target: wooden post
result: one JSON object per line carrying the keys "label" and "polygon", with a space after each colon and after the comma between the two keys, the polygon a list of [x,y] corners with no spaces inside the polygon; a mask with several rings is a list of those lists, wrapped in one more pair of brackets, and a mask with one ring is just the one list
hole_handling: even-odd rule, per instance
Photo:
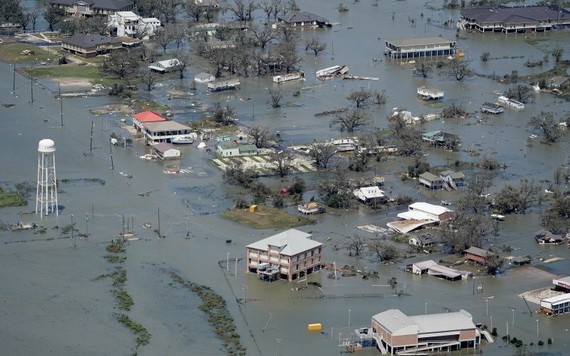
{"label": "wooden post", "polygon": [[63,100],[61,94],[61,87],[59,81],[58,84],[58,95],[60,103],[60,122],[62,127],[64,126],[63,119]]}
{"label": "wooden post", "polygon": [[16,64],[17,63],[13,62],[13,83],[12,88],[13,86],[13,91],[15,94],[15,88],[16,72]]}
{"label": "wooden post", "polygon": [[91,123],[90,138],[90,142],[89,146],[90,154],[92,154],[93,144],[93,133],[94,123],[93,119]]}
{"label": "wooden post", "polygon": [[111,170],[113,171],[115,170],[114,167],[113,155],[112,148],[112,143],[110,139],[109,144],[110,154],[111,166]]}

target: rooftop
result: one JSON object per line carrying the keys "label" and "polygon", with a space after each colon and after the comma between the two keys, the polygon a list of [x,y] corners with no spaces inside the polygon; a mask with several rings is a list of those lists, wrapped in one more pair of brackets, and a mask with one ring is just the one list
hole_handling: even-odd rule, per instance
{"label": "rooftop", "polygon": [[417,202],[410,205],[409,204],[409,209],[412,210],[417,210],[425,212],[432,214],[439,215],[447,212],[451,212],[453,211],[443,206],[436,205],[423,202]]}
{"label": "rooftop", "polygon": [[466,330],[475,329],[471,314],[464,310],[457,312],[442,313],[422,315],[407,316],[398,309],[391,309],[375,315],[371,318],[388,330],[393,336],[415,334],[422,334],[443,332],[455,330]]}
{"label": "rooftop", "polygon": [[168,150],[173,149],[177,149],[172,144],[164,142],[159,143],[155,144],[152,146],[159,152],[165,152]]}
{"label": "rooftop", "polygon": [[441,181],[441,178],[429,172],[425,172],[421,174],[420,173],[419,178],[424,179],[428,181],[433,182]]}
{"label": "rooftop", "polygon": [[463,252],[468,253],[477,256],[485,257],[489,256],[494,255],[492,252],[476,247],[472,246],[467,249]]}
{"label": "rooftop", "polygon": [[80,0],[82,1],[74,0],[50,0],[50,4],[62,5],[71,6],[78,2],[82,2],[87,4],[94,8],[103,9],[116,10],[120,10],[132,6],[134,2],[127,0]]}
{"label": "rooftop", "polygon": [[115,37],[110,37],[98,35],[86,34],[78,34],[62,40],[62,43],[78,47],[95,47],[103,45],[122,42],[121,38]]}
{"label": "rooftop", "polygon": [[187,126],[179,123],[175,121],[160,121],[156,122],[147,122],[143,123],[143,126],[149,130],[154,132],[159,131],[173,131],[186,130],[190,130],[190,127]]}
{"label": "rooftop", "polygon": [[419,47],[431,45],[442,45],[455,43],[455,41],[446,38],[441,36],[434,36],[430,37],[426,37],[414,38],[391,40],[386,41],[394,46],[401,47]]}
{"label": "rooftop", "polygon": [[291,11],[277,18],[287,23],[298,23],[302,22],[307,23],[313,22],[324,23],[328,23],[328,20],[320,16],[310,12],[299,12]]}
{"label": "rooftop", "polygon": [[321,246],[323,244],[309,238],[313,235],[294,229],[290,229],[285,231],[258,241],[248,245],[246,247],[250,249],[263,250],[263,251],[268,250],[271,245],[273,249],[279,249],[282,255],[293,256],[308,250]]}
{"label": "rooftop", "polygon": [[134,119],[135,118],[140,122],[148,122],[167,121],[164,117],[157,113],[153,111],[143,111],[145,112],[140,112],[134,115]]}
{"label": "rooftop", "polygon": [[461,10],[461,16],[483,23],[495,23],[499,22],[508,23],[519,23],[540,22],[549,20],[564,19],[570,18],[570,12],[554,5],[541,5],[539,6],[515,6],[509,7],[505,6],[485,7],[479,7]]}

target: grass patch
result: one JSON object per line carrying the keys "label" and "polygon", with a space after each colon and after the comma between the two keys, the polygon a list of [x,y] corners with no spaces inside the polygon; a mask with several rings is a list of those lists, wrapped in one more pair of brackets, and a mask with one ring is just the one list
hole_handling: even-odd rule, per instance
{"label": "grass patch", "polygon": [[150,342],[151,335],[146,328],[139,323],[132,320],[125,314],[115,314],[118,321],[137,335],[137,347],[146,345]]}
{"label": "grass patch", "polygon": [[34,77],[51,78],[81,78],[96,82],[100,82],[100,80],[103,76],[99,67],[94,66],[74,65],[60,65],[62,66],[29,68],[23,69],[27,74]]}
{"label": "grass patch", "polygon": [[[20,63],[32,63],[36,62],[39,63],[43,61],[57,63],[59,58],[58,56],[38,47],[31,45],[19,43],[9,43],[7,44],[0,45],[0,60],[4,62],[13,63],[13,62]],[[23,54],[24,51],[31,51],[31,54]]]}
{"label": "grass patch", "polygon": [[213,328],[216,334],[223,341],[229,355],[246,355],[246,348],[240,342],[240,336],[236,331],[234,321],[227,308],[225,300],[221,296],[217,294],[209,287],[186,281],[176,273],[172,272],[171,276],[174,281],[188,289],[200,297],[202,301],[199,309],[206,313],[208,317],[208,321]]}
{"label": "grass patch", "polygon": [[233,209],[222,213],[222,217],[257,228],[284,228],[300,226],[314,223],[314,220],[304,216],[291,215],[280,209],[267,206],[258,206],[257,212],[251,212],[247,209]]}
{"label": "grass patch", "polygon": [[134,302],[132,298],[126,290],[122,289],[116,289],[113,294],[118,304],[118,308],[129,311],[134,304]]}
{"label": "grass patch", "polygon": [[126,251],[123,243],[119,241],[115,241],[117,242],[110,242],[106,247],[106,251],[112,253],[123,253]]}
{"label": "grass patch", "polygon": [[0,208],[4,207],[15,206],[23,206],[27,205],[27,201],[23,195],[18,192],[5,192],[1,187],[0,190]]}
{"label": "grass patch", "polygon": [[122,263],[126,260],[126,256],[111,255],[107,255],[105,256],[104,256],[108,263]]}

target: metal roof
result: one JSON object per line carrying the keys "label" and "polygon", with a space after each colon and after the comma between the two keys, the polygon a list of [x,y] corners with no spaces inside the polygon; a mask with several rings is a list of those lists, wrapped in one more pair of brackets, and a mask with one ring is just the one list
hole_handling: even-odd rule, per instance
{"label": "metal roof", "polygon": [[248,245],[246,247],[250,249],[262,250],[264,251],[268,250],[270,246],[274,246],[274,249],[280,249],[280,254],[288,256],[293,256],[308,250],[318,247],[322,245],[320,242],[310,239],[311,234],[295,229],[290,229],[285,231],[258,241]]}
{"label": "metal roof", "polygon": [[53,4],[71,6],[77,3],[85,3],[89,5],[94,8],[100,9],[119,10],[133,6],[133,2],[126,0],[79,0],[81,1],[75,0],[51,0],[49,4]]}
{"label": "metal roof", "polygon": [[389,309],[389,310],[376,314],[371,318],[375,321],[388,331],[392,336],[415,334],[419,333],[419,328],[418,324],[413,321],[410,317],[406,316],[403,312],[398,309]]}
{"label": "metal roof", "polygon": [[118,43],[122,42],[120,38],[116,37],[110,37],[98,35],[86,34],[78,34],[62,40],[63,43],[66,44],[78,47],[87,48],[98,47],[96,46]]}
{"label": "metal roof", "polygon": [[490,256],[495,254],[491,252],[477,247],[472,246],[467,249],[463,252],[468,253],[477,256],[485,257]]}
{"label": "metal roof", "polygon": [[563,302],[570,301],[570,293],[566,293],[564,294],[563,294],[547,298],[541,300],[541,304],[543,302],[554,304],[561,302]]}
{"label": "metal roof", "polygon": [[476,328],[474,324],[470,313],[462,309],[458,312],[441,313],[422,315],[407,316],[398,309],[391,309],[384,312],[374,315],[372,319],[389,331],[392,336],[421,334],[438,333],[463,330],[470,330]]}
{"label": "metal roof", "polygon": [[292,11],[278,17],[278,19],[287,23],[301,23],[299,22],[308,23],[312,22],[323,23],[328,23],[328,20],[320,16],[310,12],[294,12]]}
{"label": "metal roof", "polygon": [[452,212],[452,210],[442,206],[427,203],[423,202],[417,202],[410,205],[409,204],[409,209],[412,210],[425,212],[430,214],[439,215],[440,215],[447,212]]}
{"label": "metal roof", "polygon": [[386,41],[394,46],[401,47],[421,47],[431,45],[453,44],[455,41],[449,39],[441,36],[434,36],[430,37],[426,37],[414,38],[391,40]]}

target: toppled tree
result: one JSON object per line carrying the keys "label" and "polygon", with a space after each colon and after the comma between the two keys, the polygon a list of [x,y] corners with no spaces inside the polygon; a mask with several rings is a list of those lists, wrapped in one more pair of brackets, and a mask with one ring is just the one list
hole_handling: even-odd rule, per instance
{"label": "toppled tree", "polygon": [[527,103],[530,101],[531,95],[531,88],[525,85],[520,84],[510,88],[503,94],[508,98],[516,100],[523,103]]}
{"label": "toppled tree", "polygon": [[538,184],[533,181],[522,180],[518,187],[507,185],[497,194],[494,200],[494,207],[502,214],[517,212],[522,213],[526,211],[529,207],[535,203],[540,203],[542,199],[542,189]]}
{"label": "toppled tree", "polygon": [[468,113],[466,109],[464,104],[459,104],[451,103],[442,110],[441,116],[444,118],[449,118],[447,119],[456,118],[462,118],[467,117]]}
{"label": "toppled tree", "polygon": [[541,130],[547,142],[552,143],[556,142],[563,134],[562,130],[558,122],[554,118],[554,112],[541,112],[541,113],[532,117],[529,122],[528,125]]}
{"label": "toppled tree", "polygon": [[268,91],[269,97],[269,101],[270,105],[274,108],[278,108],[281,107],[281,102],[285,95],[285,92],[279,88],[269,88]]}
{"label": "toppled tree", "polygon": [[265,147],[266,146],[269,139],[269,128],[266,126],[257,125],[253,125],[247,130],[247,134],[253,138],[255,146],[259,148]]}
{"label": "toppled tree", "polygon": [[323,143],[314,143],[309,149],[309,156],[314,160],[315,166],[319,169],[326,169],[331,159],[335,156],[336,152],[336,148],[332,145]]}
{"label": "toppled tree", "polygon": [[310,38],[305,40],[305,51],[309,50],[309,49],[313,51],[315,56],[319,55],[318,54],[326,49],[326,45],[325,43],[321,43],[317,37],[312,37]]}
{"label": "toppled tree", "polygon": [[541,221],[543,226],[550,231],[556,234],[567,234],[570,230],[570,197],[556,192],[555,194],[551,195],[549,201],[549,206],[541,213]]}
{"label": "toppled tree", "polygon": [[345,247],[349,253],[349,256],[353,256],[360,257],[360,256],[367,244],[366,243],[366,239],[358,234],[354,234],[352,238],[349,238],[349,240],[345,245]]}
{"label": "toppled tree", "polygon": [[341,132],[352,132],[359,127],[368,125],[372,120],[368,112],[367,112],[362,109],[355,109],[336,114],[334,118],[331,121],[330,125],[333,126],[338,125]]}
{"label": "toppled tree", "polygon": [[474,72],[470,69],[465,61],[459,59],[455,59],[451,61],[451,62],[446,72],[447,75],[453,77],[458,81],[462,81],[466,77],[474,76]]}

